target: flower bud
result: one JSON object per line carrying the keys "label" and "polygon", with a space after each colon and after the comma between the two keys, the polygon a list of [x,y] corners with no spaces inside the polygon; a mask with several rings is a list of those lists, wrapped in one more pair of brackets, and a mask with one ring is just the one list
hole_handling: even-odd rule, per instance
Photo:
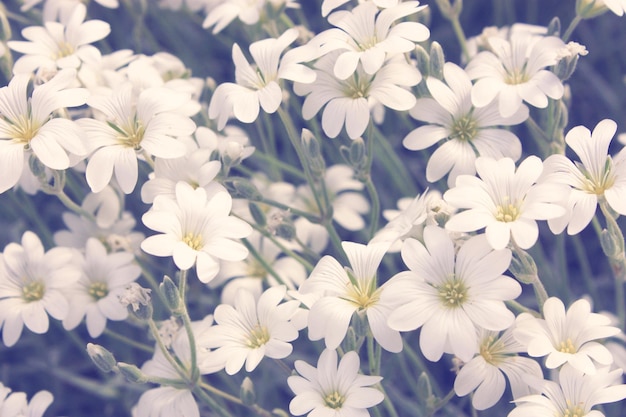
{"label": "flower bud", "polygon": [[249,377],[245,377],[240,387],[240,398],[245,406],[250,406],[256,403],[256,396],[254,388],[254,385],[252,381]]}
{"label": "flower bud", "polygon": [[176,285],[169,276],[165,275],[163,281],[159,287],[160,292],[162,293],[169,309],[173,312],[175,312],[179,309],[180,305],[180,293]]}
{"label": "flower bud", "polygon": [[417,67],[421,74],[424,79],[429,75],[430,59],[429,53],[420,45],[416,45],[415,51],[416,61]]}
{"label": "flower bud", "polygon": [[325,163],[320,150],[320,146],[318,141],[310,130],[306,129],[302,129],[301,139],[304,150],[305,157],[311,171],[314,176],[318,177],[322,177],[325,170]]}
{"label": "flower bud", "polygon": [[427,404],[433,397],[432,387],[430,381],[428,374],[424,372],[422,372],[419,377],[417,383],[417,393],[418,399],[421,404]]}
{"label": "flower bud", "polygon": [[152,312],[153,312],[150,294],[151,290],[149,289],[143,288],[137,283],[133,282],[127,286],[125,292],[119,296],[120,303],[127,307],[130,313],[140,320],[144,321],[152,318]]}
{"label": "flower bud", "polygon": [[267,223],[267,219],[265,214],[261,208],[260,209],[259,205],[252,202],[250,202],[249,205],[249,209],[253,219],[260,226],[265,226]]}
{"label": "flower bud", "polygon": [[527,252],[520,249],[519,251],[514,251],[509,269],[510,272],[521,282],[525,284],[534,284],[537,280],[537,267],[533,258]]}
{"label": "flower bud", "polygon": [[145,383],[148,379],[136,365],[129,364],[122,362],[118,362],[117,366],[120,372],[129,382],[138,383]]}
{"label": "flower bud", "polygon": [[112,353],[102,346],[91,343],[88,343],[86,349],[89,356],[96,366],[103,372],[108,373],[114,371],[116,368],[116,362],[114,357]]}
{"label": "flower bud", "polygon": [[584,19],[590,19],[598,16],[608,11],[609,10],[605,5],[602,0],[576,0],[576,14]]}
{"label": "flower bud", "polygon": [[462,10],[462,0],[455,0],[453,6],[450,2],[450,0],[435,0],[442,14],[448,19],[458,19]]}
{"label": "flower bud", "polygon": [[260,200],[262,196],[254,184],[249,181],[248,179],[240,177],[232,177],[225,180],[224,184],[233,198],[242,198],[247,199],[252,201],[256,201]]}
{"label": "flower bud", "polygon": [[429,70],[429,75],[443,81],[443,70],[445,62],[444,52],[441,46],[438,42],[434,41],[431,45],[430,51]]}

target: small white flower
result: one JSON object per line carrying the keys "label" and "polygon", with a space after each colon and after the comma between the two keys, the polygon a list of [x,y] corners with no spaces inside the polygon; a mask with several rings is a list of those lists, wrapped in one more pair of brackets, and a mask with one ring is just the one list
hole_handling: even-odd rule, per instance
{"label": "small white flower", "polygon": [[109,183],[114,173],[122,191],[127,194],[131,193],[135,187],[138,179],[138,168],[137,155],[138,151],[164,159],[182,157],[186,152],[186,146],[177,138],[193,134],[196,124],[189,118],[176,113],[179,108],[190,99],[188,95],[160,87],[149,88],[141,92],[138,97],[133,97],[132,85],[128,83],[121,86],[110,96],[91,96],[87,102],[89,106],[104,113],[106,120],[100,120],[85,118],[78,121],[86,132],[91,148],[94,152],[89,159],[86,171],[86,178],[92,192],[99,192]]}
{"label": "small white flower", "polygon": [[38,392],[31,398],[30,403],[27,399],[26,393],[22,392],[11,392],[11,389],[0,383],[0,416],[5,417],[42,417],[46,410],[53,401],[53,395],[49,392],[44,390]]}
{"label": "small white flower", "polygon": [[505,390],[506,385],[504,377],[505,374],[509,382],[514,399],[535,392],[525,380],[529,374],[540,380],[543,376],[541,367],[535,360],[517,355],[520,352],[525,352],[525,347],[515,340],[512,333],[513,328],[508,328],[501,336],[496,332],[480,329],[478,338],[479,346],[478,354],[470,361],[463,365],[454,382],[455,393],[459,396],[464,396],[473,391],[472,406],[478,410],[483,410],[491,407],[499,401]]}
{"label": "small white flower", "polygon": [[36,26],[28,27],[22,30],[22,36],[29,41],[8,41],[8,46],[13,50],[25,54],[16,61],[13,68],[14,73],[30,73],[39,68],[46,70],[53,70],[65,68],[71,68],[78,69],[82,61],[81,56],[92,54],[96,48],[90,44],[106,37],[110,32],[110,25],[104,21],[96,20],[84,21],[87,11],[86,6],[79,2],[74,8],[70,17],[66,24],[52,21],[45,21],[44,27]]}
{"label": "small white flower", "polygon": [[512,238],[521,249],[527,249],[534,245],[538,237],[538,226],[535,220],[545,220],[562,216],[566,210],[557,204],[567,196],[567,187],[551,182],[535,183],[541,174],[543,167],[542,162],[537,156],[528,156],[519,166],[516,171],[514,162],[511,158],[494,159],[480,156],[476,161],[476,170],[480,178],[463,174],[457,177],[456,186],[445,193],[444,198],[447,202],[459,208],[469,209],[455,214],[446,223],[446,229],[458,232],[470,232],[484,228],[488,240],[494,249],[503,249]]}
{"label": "small white flower", "polygon": [[563,96],[564,88],[562,83],[555,74],[544,68],[557,64],[557,52],[566,45],[558,37],[550,36],[540,36],[527,32],[511,32],[508,40],[497,37],[491,37],[486,40],[491,50],[478,53],[469,63],[466,70],[471,79],[476,80],[471,92],[472,103],[479,108],[488,105],[495,97],[499,97],[499,112],[504,117],[509,117],[516,113],[524,101],[537,108],[545,108],[548,104],[548,98],[558,100]]}
{"label": "small white flower", "polygon": [[18,74],[13,77],[7,86],[0,88],[0,194],[17,184],[24,169],[25,156],[32,152],[46,167],[56,170],[63,170],[78,162],[76,156],[84,157],[87,153],[79,126],[70,120],[57,117],[51,117],[52,113],[63,108],[80,106],[84,104],[89,93],[84,88],[67,88],[75,81],[76,73],[74,69],[62,70],[52,79],[46,83],[35,87],[30,98],[26,95],[31,74]]}
{"label": "small white flower", "polygon": [[59,321],[65,319],[69,310],[69,304],[66,295],[67,288],[80,278],[80,270],[72,262],[75,256],[74,251],[68,248],[56,247],[46,252],[39,238],[33,232],[27,231],[22,236],[21,244],[11,243],[5,247],[4,252],[0,259],[0,324],[2,324],[4,345],[13,346],[20,338],[24,325],[34,333],[43,334],[47,332],[49,327],[48,314]]}
{"label": "small white flower", "polygon": [[107,250],[101,242],[94,238],[90,238],[86,244],[84,259],[82,263],[82,274],[80,279],[68,292],[70,305],[68,315],[63,321],[64,328],[70,330],[78,326],[82,319],[86,316],[86,326],[91,337],[99,337],[105,329],[107,319],[118,321],[126,319],[128,315],[127,309],[119,302],[119,297],[129,283],[137,279],[141,273],[140,267],[133,263],[135,257],[130,253],[124,252],[107,254]]}
{"label": "small white flower", "polygon": [[623,370],[619,369],[611,371],[605,368],[593,375],[584,374],[576,369],[566,365],[560,371],[558,375],[558,383],[551,381],[534,381],[534,385],[540,388],[543,395],[531,395],[520,398],[515,401],[517,406],[506,417],[549,417],[560,416],[605,417],[604,413],[596,409],[592,410],[595,406],[620,401],[626,398],[626,385],[620,383]]}
{"label": "small white flower", "polygon": [[386,242],[364,245],[352,242],[341,242],[350,265],[344,267],[333,257],[325,256],[319,261],[307,280],[298,288],[301,294],[319,294],[320,296],[310,308],[308,319],[309,338],[314,341],[324,338],[327,349],[336,349],[344,339],[353,316],[356,312],[362,318],[366,318],[375,340],[387,351],[399,353],[402,349],[402,341],[399,332],[387,326],[387,317],[396,304],[392,298],[382,299],[386,285],[379,286],[377,282],[377,270],[389,246]]}
{"label": "small white flower", "polygon": [[596,212],[599,198],[605,198],[610,207],[620,214],[626,215],[626,150],[622,149],[613,159],[608,153],[610,143],[616,132],[617,126],[615,122],[609,119],[605,119],[598,123],[592,132],[583,126],[574,127],[567,134],[565,140],[568,145],[578,156],[581,162],[573,162],[563,155],[553,155],[547,158],[544,164],[545,173],[540,180],[552,181],[562,183],[572,187],[566,202],[567,213],[563,216],[547,221],[553,233],[561,233],[567,225],[567,233],[571,235],[577,234],[585,228],[591,221]]}
{"label": "small white flower", "polygon": [[283,79],[305,83],[310,83],[315,80],[315,73],[309,68],[301,64],[308,56],[303,48],[292,49],[281,56],[284,50],[298,38],[298,30],[294,28],[286,31],[277,39],[270,38],[255,42],[250,45],[250,53],[254,61],[254,66],[249,63],[244,56],[238,44],[233,45],[232,55],[235,66],[236,83],[224,83],[219,85],[212,96],[209,106],[209,118],[218,120],[218,129],[223,129],[231,113],[240,121],[246,123],[252,123],[257,119],[260,108],[269,113],[274,113],[279,107],[283,99],[283,94],[279,81]]}
{"label": "small white flower", "polygon": [[430,156],[426,169],[426,177],[429,182],[435,182],[442,178],[449,172],[448,183],[450,187],[454,186],[457,176],[463,174],[471,175],[475,173],[475,161],[478,156],[487,156],[497,159],[504,157],[509,157],[516,161],[520,158],[522,151],[521,142],[515,134],[499,127],[519,124],[528,118],[528,108],[522,104],[511,117],[503,117],[498,113],[498,99],[478,109],[472,105],[471,96],[472,83],[466,72],[455,64],[447,62],[444,66],[443,72],[446,83],[432,77],[427,78],[426,85],[433,98],[420,98],[409,113],[413,118],[429,123],[410,132],[403,140],[404,147],[411,150],[423,150],[438,142],[444,141]]}
{"label": "small white flower", "polygon": [[209,197],[203,188],[194,188],[186,182],[179,182],[176,186],[176,200],[164,195],[155,197],[153,207],[141,217],[145,225],[151,229],[162,233],[145,238],[140,247],[148,253],[157,256],[172,256],[176,266],[182,270],[190,269],[195,264],[198,278],[205,284],[214,278],[219,270],[219,259],[235,261],[244,259],[248,254],[247,249],[235,239],[247,237],[252,231],[251,225],[230,215],[232,200],[228,192],[220,191]]}
{"label": "small white flower", "polygon": [[360,362],[358,354],[353,351],[346,353],[338,363],[336,350],[325,349],[320,355],[316,368],[301,360],[297,360],[294,364],[296,370],[300,375],[290,376],[287,380],[289,386],[296,395],[289,404],[289,411],[296,416],[307,414],[311,417],[370,417],[367,409],[376,405],[384,400],[384,394],[377,389],[369,386],[376,384],[383,379],[379,376],[368,376],[359,374]]}
{"label": "small white flower", "polygon": [[335,62],[342,51],[336,50],[321,57],[314,65],[317,76],[316,80],[310,84],[294,83],[294,90],[296,94],[302,96],[306,95],[302,110],[302,115],[305,120],[310,120],[324,107],[322,115],[322,127],[326,135],[331,138],[337,137],[344,126],[348,136],[352,139],[356,139],[364,133],[370,121],[371,109],[381,104],[392,109],[400,111],[408,110],[416,104],[416,98],[408,88],[418,84],[421,80],[421,75],[418,69],[407,63],[404,57],[396,55],[387,60],[381,68],[373,75],[367,74],[360,63],[353,75],[344,80],[339,80],[334,74]]}
{"label": "small white flower", "polygon": [[283,359],[291,354],[293,348],[290,343],[298,338],[298,329],[291,321],[299,308],[300,302],[293,300],[281,303],[286,293],[286,286],[276,286],[267,290],[256,300],[251,292],[244,289],[239,290],[234,301],[234,306],[222,304],[215,309],[214,316],[216,324],[207,330],[202,337],[196,339],[198,344],[205,348],[217,348],[207,354],[206,363],[221,369],[225,369],[227,374],[233,375],[240,371],[244,364],[246,372],[252,372],[265,356],[275,359]]}
{"label": "small white flower", "polygon": [[[190,389],[167,386],[160,387],[151,389],[143,393],[138,402],[136,417],[169,417],[173,416],[200,417],[199,408]],[[177,371],[165,357],[162,351],[157,346],[153,358],[143,364],[140,370],[148,376],[180,381],[180,376]],[[171,346],[171,351],[185,369],[191,369],[191,354],[188,335],[185,328],[180,328],[175,336]],[[201,321],[190,323],[195,337],[203,337],[204,333],[212,327],[212,316],[207,316]],[[207,353],[196,342],[196,349],[198,365],[203,361]]]}
{"label": "small white flower", "polygon": [[554,369],[566,363],[586,374],[594,374],[597,368],[593,361],[601,365],[609,365],[614,361],[608,349],[594,340],[615,336],[620,332],[620,328],[609,326],[611,322],[609,317],[596,313],[591,313],[591,307],[588,301],[584,299],[579,299],[570,306],[566,312],[563,302],[555,297],[551,297],[543,305],[543,319],[536,318],[527,313],[523,313],[517,318],[514,333],[515,338],[526,347],[529,355],[533,357],[540,357],[547,356],[545,366],[550,369]]}
{"label": "small white flower", "polygon": [[[364,183],[354,178],[354,171],[351,167],[342,164],[338,164],[330,167],[325,171],[323,181],[325,182],[329,200],[333,209],[333,218],[339,225],[348,230],[354,231],[361,230],[365,227],[365,222],[362,216],[368,212],[370,208],[369,203],[365,197],[360,192],[364,187]],[[314,213],[320,213],[318,208],[312,191],[307,184],[297,188],[297,199],[296,206],[306,211]]]}
{"label": "small white flower", "polygon": [[438,361],[444,353],[452,353],[467,363],[477,351],[478,344],[476,327],[497,331],[508,328],[514,321],[515,317],[505,306],[504,301],[515,299],[522,290],[516,280],[501,274],[508,269],[511,259],[511,252],[507,249],[493,250],[483,234],[473,237],[464,243],[456,255],[454,243],[445,230],[435,226],[427,226],[424,231],[424,244],[414,239],[405,240],[401,253],[403,261],[410,268],[393,276],[386,284],[386,290],[382,295],[383,302],[387,296],[401,305],[392,311],[387,322],[392,329],[400,331],[411,331],[421,327],[419,345],[424,356],[431,361]]}
{"label": "small white flower", "polygon": [[361,4],[349,11],[338,11],[328,16],[328,22],[337,27],[320,33],[310,42],[321,46],[324,52],[338,49],[342,51],[336,58],[333,70],[334,75],[340,80],[344,80],[352,75],[360,62],[365,73],[369,75],[375,74],[391,56],[412,51],[415,47],[415,43],[425,41],[430,35],[428,28],[419,22],[404,22],[393,24],[398,20],[423,10],[427,6],[420,6],[418,1],[403,2],[380,11],[376,4],[368,1]]}

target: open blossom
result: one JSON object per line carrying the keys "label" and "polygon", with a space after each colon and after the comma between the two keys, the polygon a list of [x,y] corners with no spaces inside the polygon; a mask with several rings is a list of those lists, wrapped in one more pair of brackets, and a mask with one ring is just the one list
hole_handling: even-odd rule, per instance
{"label": "open blossom", "polygon": [[[138,400],[136,417],[169,417],[173,416],[200,417],[199,407],[191,391],[184,387],[162,386],[145,391]],[[153,358],[145,362],[141,368],[142,372],[149,376],[174,380],[179,380],[180,376],[178,372],[166,358],[160,348],[156,347]],[[184,327],[180,327],[172,336],[171,352],[186,370],[191,368],[191,352],[189,342],[189,337]],[[213,321],[213,316],[206,316],[203,320],[190,323],[192,330],[196,337],[202,338],[207,330],[211,328]],[[217,369],[203,369],[202,364],[208,352],[204,350],[196,343],[197,362],[201,373],[214,373]]]}
{"label": "open blossom", "polygon": [[43,390],[38,392],[28,402],[26,393],[22,392],[11,392],[12,390],[0,383],[0,416],[5,417],[42,417],[46,410],[53,401],[53,395],[48,391]]}
{"label": "open blossom", "polygon": [[523,313],[517,318],[514,333],[515,338],[526,347],[529,355],[533,357],[540,357],[547,356],[545,366],[550,369],[554,369],[566,363],[586,374],[596,374],[596,363],[602,366],[610,365],[613,361],[610,351],[596,340],[614,336],[620,333],[620,329],[609,325],[611,321],[609,317],[596,313],[592,313],[590,303],[584,299],[580,299],[573,303],[566,311],[563,302],[555,297],[551,297],[544,303],[543,310],[544,319],[538,319],[527,313]]}
{"label": "open blossom", "polygon": [[415,48],[415,43],[425,41],[430,35],[428,28],[419,22],[404,22],[393,24],[399,19],[415,14],[427,6],[419,6],[419,1],[409,1],[381,10],[372,2],[365,2],[348,11],[341,11],[335,12],[328,16],[328,22],[337,27],[320,33],[310,42],[321,46],[325,52],[333,50],[341,50],[334,63],[333,72],[338,79],[344,80],[355,72],[360,61],[365,73],[369,75],[375,74],[383,65],[386,59],[394,55],[410,52]]}
{"label": "open blossom", "polygon": [[518,161],[522,152],[521,142],[515,134],[499,127],[519,124],[528,118],[528,108],[522,104],[509,118],[499,115],[497,99],[480,108],[476,108],[472,105],[471,98],[472,83],[466,72],[455,64],[447,62],[444,66],[443,72],[446,83],[432,77],[427,78],[426,85],[433,98],[420,98],[409,113],[413,118],[429,123],[413,130],[403,139],[403,146],[411,150],[420,150],[428,148],[438,142],[442,142],[430,157],[426,169],[426,177],[429,182],[436,182],[448,173],[448,186],[454,186],[457,176],[463,174],[471,175],[475,173],[475,161],[478,156],[488,156],[496,159],[508,157]]}
{"label": "open blossom", "polygon": [[176,266],[182,270],[187,270],[195,265],[198,278],[205,284],[214,278],[220,269],[218,259],[235,261],[242,260],[248,255],[248,251],[242,243],[235,240],[246,237],[252,232],[251,225],[230,215],[233,200],[226,191],[220,191],[209,197],[203,188],[194,188],[186,182],[179,182],[176,186],[176,199],[163,195],[157,196],[151,209],[143,215],[142,220],[147,227],[161,233],[147,238],[142,242],[141,247],[145,252],[157,256],[172,256]]}
{"label": "open blossom", "polygon": [[573,417],[605,417],[604,413],[594,407],[600,405],[620,401],[626,398],[626,385],[620,383],[622,378],[623,369],[617,369],[610,371],[606,368],[601,369],[598,373],[592,375],[584,374],[580,371],[566,365],[558,372],[558,383],[554,381],[534,381],[534,385],[540,388],[542,395],[529,395],[515,400],[516,406],[506,417],[552,417],[556,416]]}
{"label": "open blossom", "polygon": [[321,57],[314,65],[317,76],[316,80],[310,84],[294,83],[294,92],[301,96],[306,95],[302,110],[302,116],[307,120],[311,119],[324,107],[322,115],[322,127],[326,135],[331,138],[337,137],[344,126],[349,138],[355,139],[361,136],[365,131],[370,121],[371,109],[381,104],[392,109],[400,111],[408,110],[415,105],[416,98],[407,88],[418,84],[421,80],[421,75],[418,69],[406,62],[404,56],[395,56],[386,61],[380,69],[373,75],[367,74],[360,63],[353,75],[344,80],[338,79],[334,74],[334,65],[341,51],[335,50]]}
{"label": "open blossom", "polygon": [[191,119],[175,112],[189,100],[189,95],[161,87],[148,88],[140,93],[138,97],[134,97],[131,83],[120,85],[111,96],[92,96],[87,100],[88,105],[104,114],[104,120],[84,118],[77,122],[85,131],[93,153],[89,159],[86,171],[86,178],[92,192],[98,192],[111,182],[113,174],[124,193],[129,194],[135,188],[138,178],[138,152],[166,159],[185,156],[186,146],[177,138],[192,134],[197,126]]}
{"label": "open blossom", "polygon": [[561,184],[546,182],[535,184],[543,169],[542,161],[537,156],[528,156],[516,170],[514,161],[510,158],[494,159],[480,156],[476,161],[476,170],[479,177],[464,175],[457,177],[456,186],[444,193],[444,199],[455,207],[469,209],[454,214],[446,224],[448,230],[460,232],[470,232],[484,228],[488,240],[494,249],[502,249],[513,239],[516,244],[523,249],[527,249],[534,245],[538,238],[538,226],[535,220],[545,220],[558,217],[565,213],[565,209],[557,203],[566,198],[568,189]]}
{"label": "open blossom", "polygon": [[66,296],[67,288],[80,278],[80,270],[72,262],[75,255],[70,248],[55,247],[46,252],[39,238],[33,232],[27,231],[22,235],[21,244],[11,243],[6,246],[0,260],[0,324],[3,330],[2,334],[4,345],[13,346],[20,338],[24,325],[33,332],[39,334],[47,333],[49,327],[49,315],[58,320],[66,319],[69,309],[69,304]]}
{"label": "open blossom", "polygon": [[209,118],[218,120],[218,129],[223,129],[231,113],[240,121],[246,123],[254,122],[258,116],[260,108],[269,113],[275,113],[282,102],[283,94],[279,81],[283,79],[305,83],[310,83],[315,80],[315,74],[312,70],[300,63],[309,58],[304,47],[292,49],[281,56],[284,50],[298,38],[298,32],[296,28],[285,31],[278,39],[271,38],[255,42],[250,45],[250,52],[254,61],[254,66],[249,63],[243,54],[238,44],[233,45],[232,55],[235,66],[236,83],[224,83],[219,85],[212,96],[209,108]]}
{"label": "open blossom", "polygon": [[548,221],[551,230],[556,233],[561,233],[567,225],[567,233],[571,235],[577,234],[589,224],[596,212],[599,198],[603,197],[611,208],[622,215],[626,215],[626,152],[624,148],[613,158],[608,153],[610,143],[616,132],[617,126],[615,122],[609,119],[605,119],[598,123],[592,133],[585,126],[578,126],[571,129],[567,134],[565,140],[569,147],[578,155],[581,163],[573,162],[564,155],[553,155],[547,158],[544,164],[545,172],[541,179],[562,183],[572,187],[566,202],[567,213],[563,216]]}
{"label": "open blossom", "polygon": [[320,294],[316,302],[311,306],[308,317],[309,339],[314,340],[324,338],[327,349],[336,349],[344,339],[352,318],[356,312],[362,320],[365,316],[374,338],[385,350],[392,352],[401,352],[402,342],[399,332],[387,326],[387,318],[395,304],[393,298],[381,299],[385,291],[385,285],[379,286],[377,282],[377,272],[379,265],[389,246],[386,242],[364,245],[352,242],[341,242],[350,264],[344,268],[335,258],[327,255],[320,260],[308,278],[299,288],[300,294]]}
{"label": "open blossom", "polygon": [[70,17],[66,24],[53,21],[46,21],[43,27],[37,26],[28,27],[22,30],[22,35],[28,41],[11,41],[7,43],[10,49],[25,54],[17,60],[13,68],[14,73],[30,73],[40,68],[50,71],[65,68],[72,68],[77,69],[81,64],[83,55],[93,54],[93,50],[98,50],[90,44],[106,37],[110,32],[110,25],[104,21],[96,20],[84,21],[87,11],[86,6],[79,2],[74,8]]}
{"label": "open blossom", "polygon": [[438,361],[444,353],[451,353],[468,363],[478,350],[477,328],[495,331],[504,330],[514,323],[515,316],[505,306],[504,301],[515,299],[522,291],[516,280],[501,274],[508,269],[511,259],[511,252],[507,249],[493,250],[483,235],[478,235],[465,242],[456,254],[454,243],[445,230],[435,226],[428,226],[424,231],[424,244],[414,239],[406,239],[401,251],[402,258],[409,270],[398,273],[385,284],[386,290],[382,293],[381,300],[394,299],[399,305],[390,313],[387,323],[390,328],[400,331],[411,331],[421,327],[419,345],[424,356],[431,361]]}
{"label": "open blossom", "polygon": [[508,379],[514,399],[536,392],[526,381],[528,374],[538,379],[542,379],[543,375],[541,367],[534,359],[516,355],[520,352],[525,352],[525,347],[513,338],[513,326],[501,333],[479,329],[479,335],[478,339],[479,345],[478,354],[468,362],[463,365],[456,378],[454,384],[455,393],[459,396],[464,396],[473,391],[472,406],[478,410],[483,410],[491,407],[497,403],[504,393],[506,385],[504,375]]}
{"label": "open blossom", "polygon": [[27,155],[34,154],[45,167],[57,170],[67,169],[88,153],[84,144],[80,127],[69,119],[51,116],[56,110],[83,105],[89,93],[84,88],[67,88],[75,81],[76,73],[74,69],[62,70],[47,83],[35,87],[30,98],[26,95],[31,74],[18,74],[13,77],[7,86],[0,88],[0,194],[17,184],[23,172]]}
{"label": "open blossom", "polygon": [[244,364],[246,372],[252,372],[265,356],[275,359],[283,359],[290,355],[293,349],[290,343],[298,338],[298,328],[291,320],[299,309],[300,301],[292,300],[281,303],[286,293],[286,286],[277,286],[270,288],[261,294],[259,298],[255,299],[252,293],[245,289],[240,289],[237,293],[233,305],[221,304],[214,310],[214,317],[216,324],[207,330],[202,337],[197,339],[197,343],[203,348],[216,349],[207,354],[205,364],[221,369],[225,369],[227,374],[233,375],[240,371]]}
{"label": "open blossom", "polygon": [[548,104],[548,98],[558,100],[563,96],[564,88],[562,83],[557,76],[546,68],[557,63],[557,54],[565,45],[560,38],[552,36],[540,36],[527,32],[512,32],[508,40],[495,36],[486,39],[490,49],[479,53],[469,62],[466,70],[471,79],[477,81],[472,88],[471,96],[472,102],[478,108],[488,105],[494,98],[499,97],[499,112],[504,117],[509,117],[515,114],[524,102],[538,108],[545,108]]}
{"label": "open blossom", "polygon": [[99,337],[105,329],[107,320],[119,321],[126,319],[128,315],[128,309],[120,303],[119,297],[124,291],[127,285],[136,280],[141,275],[141,269],[134,261],[134,257],[131,253],[123,252],[108,254],[105,246],[95,238],[90,238],[86,244],[84,258],[81,263],[81,277],[67,292],[69,299],[69,311],[63,322],[63,327],[69,330],[78,326],[85,317],[87,329],[91,337]]}
{"label": "open blossom", "polygon": [[[626,0],[596,0],[595,4],[596,3],[601,3],[612,12],[618,16],[623,16],[626,11]],[[581,2],[584,8],[591,1],[589,0],[585,0]]]}
{"label": "open blossom", "polygon": [[296,395],[289,404],[289,411],[296,416],[307,414],[311,417],[370,417],[367,409],[376,405],[384,400],[384,393],[370,386],[382,381],[382,376],[370,376],[359,374],[360,362],[358,354],[353,351],[346,353],[338,363],[336,350],[325,349],[321,354],[318,360],[316,368],[301,360],[295,361],[294,366],[299,375],[291,375],[287,380],[289,386]]}

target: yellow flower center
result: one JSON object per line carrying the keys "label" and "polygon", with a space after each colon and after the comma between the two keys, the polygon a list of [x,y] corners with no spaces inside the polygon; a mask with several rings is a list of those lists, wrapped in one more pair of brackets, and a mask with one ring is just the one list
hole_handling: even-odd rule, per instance
{"label": "yellow flower center", "polygon": [[366,77],[361,77],[355,72],[352,76],[345,80],[346,83],[343,92],[346,97],[356,99],[361,98],[368,97],[370,85],[370,80]]}
{"label": "yellow flower center", "polygon": [[615,182],[615,176],[612,171],[612,166],[613,166],[611,157],[609,156],[606,160],[604,168],[601,178],[594,178],[589,171],[584,168],[581,164],[576,164],[585,177],[583,181],[582,188],[585,191],[590,194],[594,194],[599,196],[603,195],[605,191],[613,186]]}
{"label": "yellow flower center", "polygon": [[201,235],[197,235],[191,232],[189,232],[183,237],[182,241],[186,244],[192,249],[198,251],[196,250],[200,250],[203,246],[203,240]]}
{"label": "yellow flower center", "polygon": [[526,72],[525,67],[521,69],[517,68],[511,71],[507,71],[505,79],[505,83],[511,85],[516,85],[525,83],[529,81],[530,77]]}
{"label": "yellow flower center", "polygon": [[253,259],[254,260],[249,261],[246,268],[247,272],[247,276],[255,278],[263,279],[267,274],[267,272],[263,265],[259,262],[258,261]]}
{"label": "yellow flower center", "polygon": [[479,350],[480,355],[483,357],[486,362],[492,365],[497,366],[504,361],[504,359],[510,355],[504,352],[504,345],[501,339],[497,338],[492,335],[490,335],[482,341]]}
{"label": "yellow flower center", "polygon": [[340,393],[336,391],[332,391],[334,392],[328,394],[324,397],[324,401],[326,406],[332,409],[340,409],[345,401],[345,397],[340,394]]}
{"label": "yellow flower center", "polygon": [[138,150],[141,150],[141,142],[143,139],[145,132],[145,127],[136,117],[132,120],[128,120],[126,125],[120,126],[110,122],[107,124],[118,133],[117,140],[120,145]]}
{"label": "yellow flower center", "polygon": [[456,308],[461,306],[468,298],[467,289],[463,281],[459,280],[455,277],[454,277],[445,283],[437,288],[439,295],[439,297],[442,302],[444,306],[451,308]]}
{"label": "yellow flower center", "polygon": [[248,336],[248,339],[246,344],[248,348],[254,349],[258,348],[266,344],[270,339],[270,335],[267,328],[264,326],[260,326],[258,323],[255,328],[251,330]]}
{"label": "yellow flower center", "polygon": [[356,306],[361,310],[365,310],[379,301],[380,297],[380,290],[377,288],[376,279],[377,278],[373,277],[367,280],[358,280],[352,273],[352,271],[345,268],[350,281],[347,285],[347,293],[345,299]]}
{"label": "yellow flower center", "polygon": [[58,49],[54,57],[55,59],[59,59],[65,57],[70,56],[75,53],[75,49],[73,45],[67,42],[59,42],[57,45]]}
{"label": "yellow flower center", "polygon": [[26,147],[28,146],[30,141],[36,136],[38,132],[41,127],[41,124],[33,122],[30,117],[21,114],[17,120],[11,120],[5,119],[10,126],[10,131],[9,135],[12,137],[15,142],[22,143]]}
{"label": "yellow flower center", "polygon": [[520,210],[516,205],[509,203],[504,203],[497,206],[495,216],[496,220],[503,222],[512,222],[518,219],[520,215]]}
{"label": "yellow flower center", "polygon": [[459,139],[457,140],[468,142],[475,138],[478,132],[478,128],[476,120],[470,115],[466,115],[461,118],[454,121],[452,128],[452,132],[450,136],[453,139]]}
{"label": "yellow flower center", "polygon": [[582,402],[576,405],[571,404],[571,401],[567,400],[566,403],[568,407],[568,409],[564,411],[562,417],[584,417],[586,414],[584,410]]}
{"label": "yellow flower center", "polygon": [[22,299],[27,302],[32,302],[41,300],[43,298],[45,291],[45,286],[43,282],[39,281],[35,281],[25,285],[22,289]]}
{"label": "yellow flower center", "polygon": [[571,339],[569,337],[567,340],[563,341],[560,342],[558,346],[558,351],[564,353],[573,354],[577,352],[577,351]]}
{"label": "yellow flower center", "polygon": [[107,283],[103,282],[96,282],[91,284],[88,290],[88,294],[95,300],[97,301],[107,296],[108,294],[108,287]]}

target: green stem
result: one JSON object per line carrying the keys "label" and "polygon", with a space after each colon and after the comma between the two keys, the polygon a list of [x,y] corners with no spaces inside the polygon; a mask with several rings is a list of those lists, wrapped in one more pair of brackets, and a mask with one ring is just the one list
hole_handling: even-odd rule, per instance
{"label": "green stem", "polygon": [[200,373],[197,364],[197,349],[194,332],[191,324],[191,320],[187,309],[186,300],[186,292],[187,276],[188,270],[181,270],[179,276],[179,290],[181,315],[186,333],[187,333],[190,351],[191,367],[191,381],[195,382],[199,379]]}
{"label": "green stem", "polygon": [[65,207],[86,218],[95,223],[96,223],[96,219],[94,215],[83,208],[73,201],[71,199],[63,190],[58,191],[60,192],[55,193],[58,199],[62,202]]}
{"label": "green stem", "polygon": [[172,367],[181,377],[185,381],[189,382],[189,376],[186,369],[174,358],[165,345],[159,334],[158,329],[154,320],[152,319],[147,321],[152,334],[155,339],[160,350],[163,354],[165,358]]}
{"label": "green stem", "polygon": [[145,344],[138,342],[135,340],[113,331],[105,327],[104,334],[124,343],[132,347],[134,347],[148,353],[153,354],[154,352],[154,348]]}
{"label": "green stem", "polygon": [[[276,246],[280,248],[283,253],[293,258],[305,267],[309,272],[313,270],[314,266],[309,262],[301,256],[296,253],[292,250],[288,248],[273,235],[264,228],[259,226],[255,224],[252,224],[252,227],[259,232],[265,237],[271,240]],[[296,240],[305,250],[309,248],[306,248],[300,241],[296,239]],[[314,255],[317,256],[317,254]]]}
{"label": "green stem", "polygon": [[243,238],[241,240],[255,260],[262,266],[264,270],[268,273],[281,285],[286,285],[281,277],[276,273],[274,269],[263,257],[251,243],[247,239]]}
{"label": "green stem", "polygon": [[446,396],[438,401],[430,412],[428,416],[434,416],[437,411],[442,408],[456,395],[454,389],[451,389],[446,395]]}
{"label": "green stem", "polygon": [[467,39],[464,32],[459,20],[458,16],[454,16],[450,21],[452,25],[453,30],[456,36],[461,48],[463,56],[466,62],[470,62],[470,54],[467,45]]}
{"label": "green stem", "polygon": [[575,29],[578,25],[583,19],[580,15],[576,15],[572,21],[570,23],[563,36],[562,37],[563,42],[567,42]]}

